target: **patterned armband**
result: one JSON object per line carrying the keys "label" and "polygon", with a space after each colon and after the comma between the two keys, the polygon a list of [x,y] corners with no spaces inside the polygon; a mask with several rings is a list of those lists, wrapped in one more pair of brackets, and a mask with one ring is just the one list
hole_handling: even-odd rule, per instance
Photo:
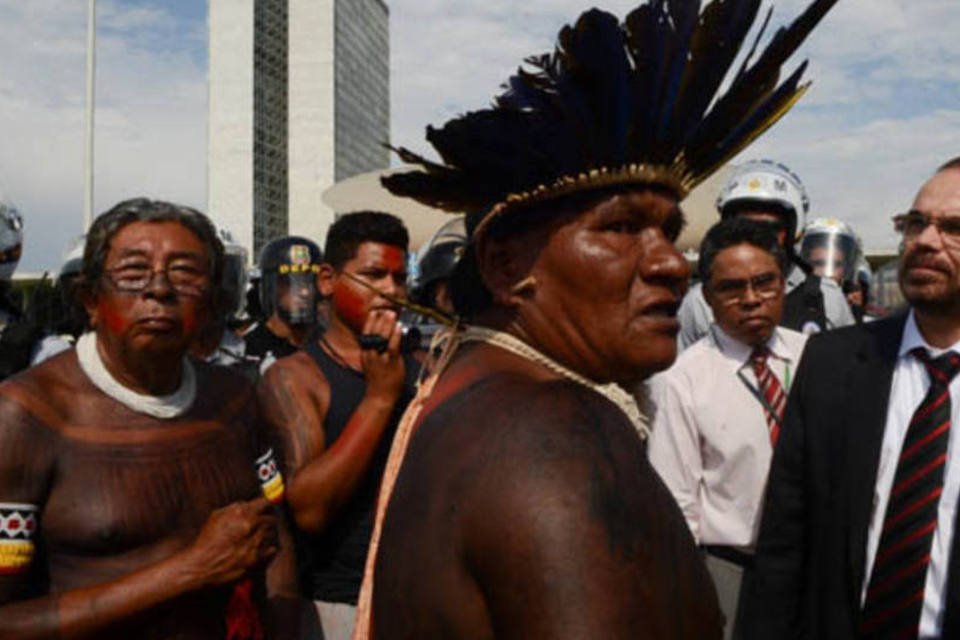
{"label": "patterned armband", "polygon": [[37,507],[33,505],[13,503],[0,503],[0,575],[11,575],[25,572],[29,567],[34,555],[35,546],[33,540],[37,531]]}
{"label": "patterned armband", "polygon": [[285,488],[282,474],[279,469],[274,456],[272,448],[256,460],[256,471],[263,493],[271,503],[278,504],[283,501]]}

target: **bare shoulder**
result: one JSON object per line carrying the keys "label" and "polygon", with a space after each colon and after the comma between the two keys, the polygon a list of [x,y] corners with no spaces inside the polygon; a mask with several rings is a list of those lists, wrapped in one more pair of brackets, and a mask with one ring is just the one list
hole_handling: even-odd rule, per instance
{"label": "bare shoulder", "polygon": [[[644,455],[643,446],[629,419],[611,402],[592,390],[570,381],[536,382],[514,375],[495,375],[451,397],[426,417],[415,438],[411,454],[412,467],[421,459],[421,468],[434,477],[433,486],[443,486],[442,477],[460,477],[455,486],[465,493],[454,498],[470,506],[461,513],[474,521],[470,528],[480,532],[495,514],[509,514],[523,523],[531,512],[545,517],[624,528],[618,520],[637,516],[637,495],[650,491],[657,484]],[[554,511],[544,510],[543,505],[555,503],[565,508]],[[636,540],[623,541],[634,549]]]}
{"label": "bare shoulder", "polygon": [[331,399],[329,384],[320,369],[306,352],[300,351],[289,356],[279,359],[266,371],[257,388],[257,396],[261,413],[266,424],[278,440],[281,449],[285,474],[292,477],[305,464],[316,457],[323,448],[324,438],[323,421]]}
{"label": "bare shoulder", "polygon": [[47,484],[60,448],[60,433],[70,414],[68,399],[75,381],[62,379],[62,374],[71,369],[64,359],[69,354],[61,354],[0,384],[0,502],[19,502],[38,505]]}
{"label": "bare shoulder", "polygon": [[260,381],[259,386],[261,390],[268,390],[277,391],[283,388],[301,394],[314,394],[328,391],[329,386],[325,377],[310,355],[304,351],[300,351],[279,359],[267,369]]}
{"label": "bare shoulder", "polygon": [[198,374],[198,381],[200,385],[209,384],[219,390],[230,393],[244,393],[249,394],[253,389],[253,384],[247,376],[232,367],[212,364],[203,361],[193,360],[193,366]]}
{"label": "bare shoulder", "polygon": [[[647,462],[642,443],[629,420],[613,403],[592,390],[570,381],[537,382],[514,375],[492,375],[446,399],[426,416],[414,438],[397,485],[385,534],[398,539],[429,539],[431,529],[444,528],[456,542],[450,556],[460,558],[483,597],[494,628],[511,628],[528,637],[712,637],[719,620],[709,581],[685,523],[670,494]],[[690,602],[700,602],[683,621],[671,613]],[[532,603],[543,615],[534,615],[518,602]],[[661,633],[643,635],[649,627],[662,627]]]}
{"label": "bare shoulder", "polygon": [[14,415],[30,416],[52,427],[68,423],[78,401],[94,390],[80,368],[77,360],[75,351],[71,349],[61,353],[35,366],[25,370],[0,384],[0,397],[9,402],[4,402],[4,422],[14,419]]}
{"label": "bare shoulder", "polygon": [[425,434],[441,429],[455,435],[461,432],[468,437],[481,436],[489,445],[510,448],[510,453],[520,455],[546,453],[539,445],[546,441],[554,444],[549,453],[574,454],[577,459],[583,458],[583,445],[592,447],[612,437],[619,439],[638,455],[642,455],[640,443],[630,422],[618,407],[597,392],[574,382],[565,380],[541,382],[513,374],[498,374],[484,379],[452,396],[427,416],[421,429]]}
{"label": "bare shoulder", "polygon": [[316,422],[316,417],[325,412],[330,400],[330,388],[327,379],[309,354],[303,351],[299,351],[275,362],[265,373],[258,384],[257,393],[261,407],[268,421],[278,426],[288,428],[306,418],[308,423]]}

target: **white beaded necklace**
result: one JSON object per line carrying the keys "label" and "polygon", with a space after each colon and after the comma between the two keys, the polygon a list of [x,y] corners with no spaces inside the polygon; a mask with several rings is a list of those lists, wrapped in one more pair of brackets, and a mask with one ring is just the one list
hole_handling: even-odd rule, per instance
{"label": "white beaded necklace", "polygon": [[622,411],[636,428],[641,439],[645,440],[650,435],[649,420],[640,409],[635,398],[615,383],[601,384],[592,381],[573,371],[514,336],[508,333],[478,326],[471,326],[462,330],[458,337],[461,342],[482,342],[496,346],[528,360],[542,365],[558,374],[582,385],[607,398]]}
{"label": "white beaded necklace", "polygon": [[116,400],[133,411],[161,419],[170,419],[178,417],[189,410],[196,398],[196,373],[188,358],[183,357],[182,378],[180,386],[174,393],[164,396],[157,396],[141,394],[128,388],[114,378],[104,365],[97,348],[96,334],[91,331],[82,335],[77,342],[76,349],[80,367],[95,386],[108,396]]}

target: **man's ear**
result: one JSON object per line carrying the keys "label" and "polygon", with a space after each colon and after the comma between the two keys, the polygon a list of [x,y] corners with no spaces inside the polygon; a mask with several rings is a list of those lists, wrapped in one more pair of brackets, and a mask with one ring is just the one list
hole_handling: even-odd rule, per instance
{"label": "man's ear", "polygon": [[477,262],[482,280],[498,305],[511,307],[515,307],[535,293],[538,283],[532,272],[538,252],[524,235],[501,239],[489,239],[478,248]]}
{"label": "man's ear", "polygon": [[317,287],[321,295],[325,298],[329,298],[333,294],[334,282],[336,278],[336,270],[330,265],[325,263],[320,265],[319,270],[316,277]]}

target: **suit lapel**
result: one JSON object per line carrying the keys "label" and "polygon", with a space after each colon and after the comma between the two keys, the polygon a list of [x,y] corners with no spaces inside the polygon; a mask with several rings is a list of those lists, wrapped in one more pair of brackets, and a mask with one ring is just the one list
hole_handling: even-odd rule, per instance
{"label": "suit lapel", "polygon": [[850,512],[849,551],[852,598],[858,611],[864,576],[868,529],[872,513],[873,499],[881,449],[885,427],[890,390],[906,316],[899,315],[890,319],[874,323],[863,331],[861,344],[855,355],[855,361],[847,385],[848,411],[845,430],[847,438],[845,451],[849,457],[846,486],[850,487],[849,506]]}

